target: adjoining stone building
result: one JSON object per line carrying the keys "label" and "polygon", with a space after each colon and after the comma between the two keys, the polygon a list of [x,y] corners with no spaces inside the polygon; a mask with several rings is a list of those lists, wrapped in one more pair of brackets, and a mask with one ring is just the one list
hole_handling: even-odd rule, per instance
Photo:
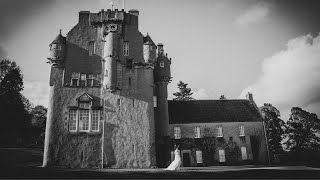
{"label": "adjoining stone building", "polygon": [[[221,165],[259,164],[268,164],[268,157],[263,120],[261,115],[252,98],[252,94],[248,93],[247,99],[219,100],[206,100],[184,101],[169,101],[169,133],[172,144],[176,144],[180,146],[182,161],[182,166],[198,166]],[[171,153],[173,159],[173,150]]]}
{"label": "adjoining stone building", "polygon": [[[112,10],[108,9],[95,13],[84,11],[79,12],[79,19],[77,24],[69,31],[65,37],[60,33],[50,45],[50,54],[48,59],[51,66],[49,103],[45,139],[43,166],[78,167],[86,168],[103,167],[134,168],[143,168],[155,166],[160,167],[166,167],[170,161],[170,153],[172,146],[172,124],[169,125],[169,119],[167,86],[171,79],[170,69],[171,61],[164,52],[163,46],[160,42],[157,46],[148,34],[143,36],[138,29],[138,20],[139,12],[135,10],[126,11],[116,9]],[[262,133],[261,122],[254,122],[258,132]],[[169,101],[170,110],[173,102]],[[250,106],[243,106],[251,111]],[[212,118],[217,114],[211,113]],[[213,112],[220,112],[220,108]],[[170,120],[175,123],[175,118]],[[248,153],[252,149],[248,147]]]}

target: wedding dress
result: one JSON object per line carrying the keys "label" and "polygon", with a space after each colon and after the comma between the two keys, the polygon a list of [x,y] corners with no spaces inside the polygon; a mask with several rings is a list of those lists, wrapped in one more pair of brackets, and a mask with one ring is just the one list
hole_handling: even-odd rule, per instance
{"label": "wedding dress", "polygon": [[180,152],[177,148],[174,152],[175,155],[174,160],[165,170],[176,170],[180,168],[181,162]]}

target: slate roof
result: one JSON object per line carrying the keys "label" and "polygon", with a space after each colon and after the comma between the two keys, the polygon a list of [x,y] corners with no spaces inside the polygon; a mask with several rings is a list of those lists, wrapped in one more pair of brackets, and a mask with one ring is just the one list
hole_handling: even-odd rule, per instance
{"label": "slate roof", "polygon": [[66,38],[61,35],[62,34],[58,34],[51,44],[65,44],[66,42]]}
{"label": "slate roof", "polygon": [[174,101],[172,100],[168,101],[169,117],[169,123],[172,124],[195,123],[225,122],[238,122],[259,121],[263,121],[259,113],[255,108],[253,104],[251,104],[249,100],[243,99],[236,100],[205,100],[183,101]]}
{"label": "slate roof", "polygon": [[142,39],[144,40],[144,44],[152,45],[156,45],[155,44],[149,35],[148,34]]}

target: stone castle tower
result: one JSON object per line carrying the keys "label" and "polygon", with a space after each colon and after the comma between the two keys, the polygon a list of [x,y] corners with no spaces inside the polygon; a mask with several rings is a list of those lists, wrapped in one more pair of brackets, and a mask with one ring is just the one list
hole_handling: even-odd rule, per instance
{"label": "stone castle tower", "polygon": [[107,9],[107,11],[102,10],[96,14],[85,11],[80,11],[78,24],[71,29],[65,38],[60,33],[50,45],[50,53],[48,60],[51,65],[50,84],[50,95],[46,128],[43,166],[82,167],[128,167],[139,168],[155,166],[162,167],[166,166],[170,156],[168,144],[168,127],[169,123],[167,95],[167,86],[171,79],[170,70],[171,61],[164,52],[162,43],[156,46],[149,35],[143,36],[138,29],[138,17],[140,13],[136,10],[125,11]]}

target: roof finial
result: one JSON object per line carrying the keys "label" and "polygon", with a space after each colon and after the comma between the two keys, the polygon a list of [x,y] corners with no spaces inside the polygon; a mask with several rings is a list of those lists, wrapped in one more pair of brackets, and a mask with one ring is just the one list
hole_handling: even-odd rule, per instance
{"label": "roof finial", "polygon": [[62,32],[62,29],[60,29],[60,36]]}
{"label": "roof finial", "polygon": [[149,36],[148,32],[147,31],[147,36]]}

